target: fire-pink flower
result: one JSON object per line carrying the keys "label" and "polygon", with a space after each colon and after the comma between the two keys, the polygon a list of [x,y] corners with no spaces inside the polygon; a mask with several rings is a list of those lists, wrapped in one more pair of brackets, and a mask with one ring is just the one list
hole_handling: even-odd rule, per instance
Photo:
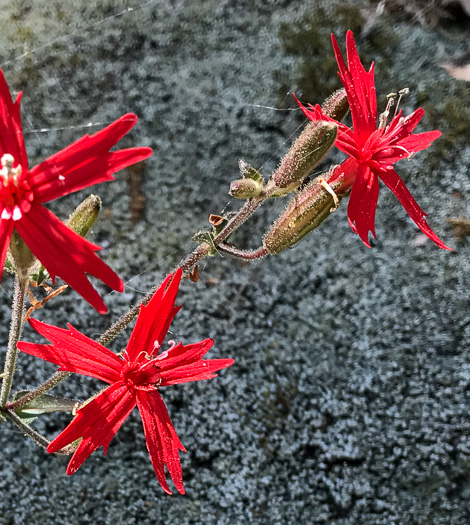
{"label": "fire-pink flower", "polygon": [[[353,181],[348,208],[348,218],[353,231],[358,234],[365,244],[370,247],[368,237],[369,231],[375,236],[375,215],[379,192],[379,179],[394,193],[408,214],[422,231],[441,248],[449,249],[432,230],[425,219],[426,214],[419,206],[398,174],[392,169],[396,162],[426,148],[442,134],[437,130],[413,135],[413,131],[425,113],[421,107],[405,118],[397,108],[389,123],[387,118],[394,99],[390,100],[385,112],[380,115],[377,123],[377,106],[374,79],[374,63],[367,72],[360,61],[352,32],[348,30],[346,39],[348,64],[346,65],[334,35],[332,39],[335,54],[339,69],[339,75],[347,94],[353,122],[352,129],[337,121],[338,133],[335,145],[349,156],[335,173],[343,173]],[[322,112],[320,106],[305,108],[299,101],[299,106],[310,120],[333,120]]]}
{"label": "fire-pink flower", "polygon": [[29,170],[21,123],[20,110],[21,91],[13,104],[2,70],[0,71],[0,270],[3,268],[12,233],[15,229],[33,253],[47,269],[53,280],[59,276],[71,286],[101,313],[106,313],[106,306],[87,278],[86,273],[92,274],[114,290],[123,291],[123,282],[95,253],[100,247],[88,241],[74,232],[42,205],[47,202],[98,183],[113,179],[113,173],[149,157],[152,153],[152,149],[146,147],[109,151],[136,123],[137,117],[133,114],[127,114],[94,135],[86,135],[33,168]]}
{"label": "fire-pink flower", "polygon": [[180,308],[174,305],[182,273],[179,269],[175,274],[169,275],[146,306],[142,306],[132,334],[122,358],[79,332],[70,325],[68,330],[58,328],[33,319],[29,319],[30,325],[53,344],[48,345],[20,342],[17,347],[26,353],[59,365],[61,370],[97,378],[109,384],[101,393],[79,409],[75,418],[48,446],[48,452],[56,452],[77,440],[81,440],[67,468],[67,474],[72,475],[94,451],[103,446],[105,455],[111,440],[136,405],[142,418],[148,451],[157,477],[164,491],[171,494],[165,478],[164,466],[166,466],[178,491],[184,493],[179,451],[186,451],[176,433],[160,394],[160,388],[176,384],[216,377],[215,372],[233,364],[233,359],[201,359],[214,344],[211,339],[188,345],[171,341],[167,350],[160,352],[171,322]]}

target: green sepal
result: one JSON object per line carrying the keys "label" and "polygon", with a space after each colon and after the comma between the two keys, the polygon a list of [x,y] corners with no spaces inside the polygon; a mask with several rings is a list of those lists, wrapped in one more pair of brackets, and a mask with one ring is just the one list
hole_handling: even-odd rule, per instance
{"label": "green sepal", "polygon": [[[298,193],[291,199],[283,213],[279,216],[265,236],[263,242],[264,246],[270,254],[275,255],[281,253],[284,249],[292,247],[311,231],[319,226],[324,220],[328,218],[335,209],[333,197],[319,182],[320,176],[309,183]],[[330,188],[336,193],[339,202],[342,197],[340,190],[343,183],[343,179],[339,179],[331,183]]]}
{"label": "green sepal", "polygon": [[192,239],[200,244],[205,243],[209,246],[210,249],[208,253],[209,256],[215,256],[218,252],[214,242],[215,237],[214,233],[208,230],[201,230],[194,235]]}
{"label": "green sepal", "polygon": [[240,159],[238,163],[240,172],[243,178],[251,179],[257,182],[263,181],[263,178],[261,174],[251,165],[247,162],[242,159]]}

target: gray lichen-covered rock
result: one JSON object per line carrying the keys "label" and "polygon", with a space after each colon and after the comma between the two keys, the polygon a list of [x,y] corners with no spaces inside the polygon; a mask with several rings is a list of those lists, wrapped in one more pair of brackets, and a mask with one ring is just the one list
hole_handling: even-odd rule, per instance
{"label": "gray lichen-covered rock", "polygon": [[[199,283],[184,282],[178,301],[184,306],[173,326],[174,337],[187,343],[212,336],[216,343],[208,357],[234,357],[236,364],[211,381],[172,387],[162,392],[177,431],[189,453],[181,455],[187,496],[165,497],[153,473],[138,416],[133,413],[111,444],[107,458],[98,450],[72,478],[65,477],[66,458],[49,456],[7,424],[1,424],[0,522],[4,524],[138,524],[142,523],[215,524],[462,524],[470,521],[470,389],[469,241],[456,242],[447,217],[469,217],[469,121],[465,100],[468,84],[451,78],[439,64],[469,51],[462,25],[441,33],[386,14],[365,29],[357,44],[366,61],[376,59],[380,105],[388,92],[411,87],[404,104],[407,114],[420,104],[430,112],[417,130],[443,129],[443,142],[396,166],[439,235],[456,251],[442,252],[419,232],[390,192],[383,188],[377,214],[377,241],[371,251],[349,230],[344,203],[327,223],[291,251],[247,265],[219,255],[201,265]],[[243,158],[266,175],[273,171],[304,121],[287,92],[306,90],[305,50],[295,51],[290,27],[304,41],[321,36],[321,54],[313,61],[334,60],[328,35],[333,30],[343,42],[347,21],[364,15],[359,2],[256,1],[208,0],[75,2],[6,0],[0,14],[0,63],[13,92],[24,90],[23,119],[31,166],[87,132],[94,132],[129,110],[141,118],[122,146],[149,145],[156,151],[143,169],[118,174],[116,181],[92,189],[102,198],[104,209],[90,239],[104,246],[101,255],[127,283],[123,295],[103,292],[111,313],[100,317],[70,290],[35,315],[40,319],[63,327],[67,321],[94,338],[195,247],[190,236],[207,224],[208,214],[240,206],[227,195],[230,182],[238,177],[238,158]],[[269,202],[232,240],[239,246],[256,247],[283,204]],[[56,367],[21,354],[15,389],[30,388],[49,376]],[[59,387],[58,392],[83,399],[100,388],[97,382],[76,376]],[[4,274],[0,340],[6,346],[12,279]],[[67,417],[38,419],[36,428],[52,438],[64,427]],[[82,192],[53,203],[54,210],[63,218],[89,193]],[[333,89],[340,87],[333,64],[323,71]],[[112,343],[115,350],[125,347],[125,334]],[[343,159],[340,153],[331,154],[332,163]],[[37,337],[26,328],[25,340]]]}

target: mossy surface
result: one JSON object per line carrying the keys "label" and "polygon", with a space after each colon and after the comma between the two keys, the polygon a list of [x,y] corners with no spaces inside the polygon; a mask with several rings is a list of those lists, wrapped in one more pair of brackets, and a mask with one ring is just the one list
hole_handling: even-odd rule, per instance
{"label": "mossy surface", "polygon": [[349,28],[353,31],[360,46],[360,53],[362,61],[367,67],[373,60],[382,73],[377,82],[378,90],[385,86],[393,84],[392,61],[398,40],[391,27],[383,22],[376,25],[365,35],[361,35],[365,22],[361,9],[353,5],[336,5],[328,9],[320,8],[309,10],[297,22],[281,24],[278,34],[286,53],[294,58],[295,66],[288,76],[278,71],[276,75],[281,84],[280,92],[284,93],[288,89],[298,90],[302,99],[314,103],[320,102],[341,86],[337,73],[337,66],[331,44],[331,33],[335,34],[344,52],[343,37]]}

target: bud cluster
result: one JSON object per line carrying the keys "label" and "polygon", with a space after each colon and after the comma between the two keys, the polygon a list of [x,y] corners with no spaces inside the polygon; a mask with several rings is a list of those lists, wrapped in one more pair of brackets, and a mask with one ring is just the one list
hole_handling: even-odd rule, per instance
{"label": "bud cluster", "polygon": [[[284,210],[265,235],[262,247],[254,251],[244,252],[226,244],[218,244],[216,238],[212,237],[213,253],[218,249],[238,257],[249,259],[255,258],[254,254],[261,256],[268,254],[277,254],[295,244],[311,231],[320,225],[337,207],[341,198],[350,190],[351,185],[337,167],[330,168],[329,172],[305,184],[306,179],[325,157],[337,139],[338,124],[327,119],[341,120],[346,114],[349,106],[345,90],[341,89],[332,94],[321,107],[325,120],[310,121],[284,157],[265,186],[261,174],[243,159],[238,162],[242,178],[231,182],[230,193],[234,198],[248,199],[246,207],[254,209],[267,198],[280,197],[296,192]],[[199,242],[208,242],[205,237]]]}

